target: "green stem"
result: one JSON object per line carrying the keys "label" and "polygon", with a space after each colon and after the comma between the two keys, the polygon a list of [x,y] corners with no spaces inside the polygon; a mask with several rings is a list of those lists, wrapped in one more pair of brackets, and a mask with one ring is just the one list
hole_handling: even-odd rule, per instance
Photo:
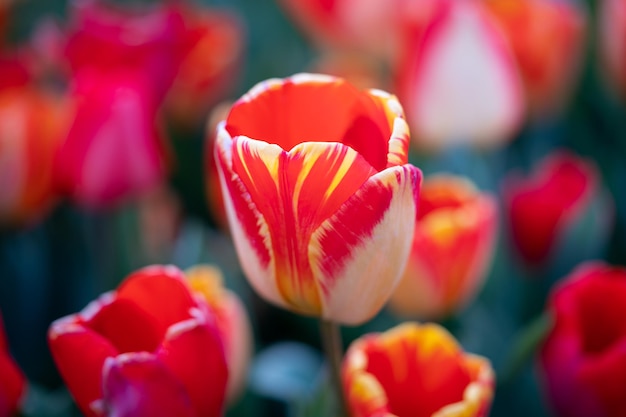
{"label": "green stem", "polygon": [[338,399],[340,411],[343,417],[350,417],[350,413],[348,408],[344,390],[341,380],[341,366],[343,349],[340,330],[339,326],[333,321],[322,319],[320,323],[323,347],[328,361],[330,365],[330,370],[331,378]]}

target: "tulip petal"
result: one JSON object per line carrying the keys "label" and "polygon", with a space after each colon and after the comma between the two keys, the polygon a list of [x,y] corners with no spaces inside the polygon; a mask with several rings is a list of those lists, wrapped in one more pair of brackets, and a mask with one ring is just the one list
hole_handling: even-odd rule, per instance
{"label": "tulip petal", "polygon": [[[329,217],[368,180],[375,171],[354,149],[338,143],[309,142],[297,145],[288,154],[277,146],[243,137],[233,139],[232,170],[233,176],[227,184],[230,213],[237,213],[237,224],[242,226],[241,232],[234,232],[235,243],[242,248],[248,242],[238,242],[245,236],[252,243],[258,266],[246,265],[249,261],[242,259],[244,270],[255,287],[279,305],[287,305],[306,314],[319,314],[321,307],[318,289],[312,277],[308,251],[308,242],[313,231]],[[274,287],[268,290],[267,282],[272,282],[274,275],[278,277]],[[220,160],[226,156],[219,148],[225,148],[223,144],[217,149]],[[228,161],[222,160],[221,165],[228,169]],[[260,273],[268,274],[265,279]]]}
{"label": "tulip petal", "polygon": [[133,302],[127,299],[115,299],[110,303],[102,307],[100,311],[84,324],[90,328],[90,329],[106,337],[109,342],[113,344],[119,353],[138,351],[154,351],[159,345],[164,334],[160,332],[151,316],[139,307]]}
{"label": "tulip petal", "polygon": [[190,309],[197,305],[187,285],[181,271],[173,266],[152,266],[140,270],[132,274],[119,286],[116,296],[118,300],[127,300],[135,304],[152,318],[157,330],[164,335],[170,324],[190,319]]}
{"label": "tulip petal", "polygon": [[24,393],[25,386],[24,377],[20,370],[9,356],[1,352],[0,353],[0,416],[9,416],[14,414],[16,404],[18,404]]}
{"label": "tulip petal", "polygon": [[157,357],[178,380],[182,382],[193,407],[200,416],[221,416],[224,404],[228,371],[224,349],[217,328],[207,323],[205,317],[200,316],[177,324],[169,329],[162,347],[157,351]]}
{"label": "tulip petal", "polygon": [[102,415],[91,406],[102,398],[101,382],[102,368],[106,358],[115,356],[119,353],[112,344],[98,333],[82,325],[78,316],[71,316],[57,320],[51,326],[48,337],[51,353],[66,384],[83,413],[90,417]]}
{"label": "tulip petal", "polygon": [[315,231],[309,245],[309,255],[314,275],[323,295],[323,316],[348,324],[358,324],[372,317],[387,300],[404,269],[411,245],[416,215],[419,187],[421,180],[421,171],[410,165],[406,165],[387,169],[373,176],[343,204],[341,208]]}
{"label": "tulip petal", "polygon": [[158,417],[197,417],[183,386],[153,355],[144,352],[121,355],[115,358],[108,358],[104,366],[103,377],[104,403],[109,417],[141,417],[145,416]]}
{"label": "tulip petal", "polygon": [[338,142],[350,146],[363,156],[377,171],[385,168],[388,143],[393,125],[386,111],[380,111],[381,97],[371,93],[362,92],[342,79],[324,75],[302,73],[282,80],[274,79],[260,83],[234,105],[227,119],[226,129],[232,137],[241,135],[279,145],[283,149],[287,151],[304,142]]}

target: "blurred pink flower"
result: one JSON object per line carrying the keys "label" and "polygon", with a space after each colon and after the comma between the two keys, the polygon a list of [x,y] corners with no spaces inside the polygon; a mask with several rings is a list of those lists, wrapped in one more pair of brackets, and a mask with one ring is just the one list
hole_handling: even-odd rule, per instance
{"label": "blurred pink flower", "polygon": [[626,0],[603,0],[598,2],[599,6],[599,22],[598,26],[599,32],[600,52],[608,80],[611,86],[617,90],[617,94],[626,100]]}

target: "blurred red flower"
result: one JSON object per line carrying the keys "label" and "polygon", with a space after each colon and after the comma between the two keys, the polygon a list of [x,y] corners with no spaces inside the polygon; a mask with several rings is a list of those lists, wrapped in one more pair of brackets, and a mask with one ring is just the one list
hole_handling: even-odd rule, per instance
{"label": "blurred red flower", "polygon": [[5,337],[2,317],[0,314],[0,416],[11,416],[17,411],[26,389],[26,381],[24,376],[10,355],[7,341]]}
{"label": "blurred red flower", "polygon": [[540,350],[540,365],[546,385],[547,394],[558,415],[562,417],[621,417],[626,415],[626,397],[623,390],[626,385],[626,282],[626,269],[597,262],[582,264],[552,290],[547,310],[555,324]]}
{"label": "blurred red flower", "polygon": [[105,294],[87,306],[82,312],[57,320],[51,325],[48,336],[51,352],[61,374],[82,412],[91,417],[107,415],[128,416],[174,416],[205,417],[222,415],[228,374],[224,348],[213,312],[206,302],[192,292],[181,271],[172,266],[151,266],[132,273],[115,291]]}
{"label": "blurred red flower", "polygon": [[435,324],[404,323],[384,333],[366,335],[356,340],[349,348],[344,359],[342,374],[343,383],[352,417],[438,417],[451,416],[486,417],[490,409],[494,387],[494,373],[488,359],[479,356],[465,353],[454,338],[443,328]]}
{"label": "blurred red flower", "polygon": [[577,255],[568,254],[579,262],[582,257],[588,256],[584,251],[605,236],[612,218],[612,207],[607,201],[601,189],[601,179],[593,163],[568,151],[557,151],[544,159],[529,177],[524,178],[518,173],[513,173],[506,178],[503,185],[503,196],[508,218],[509,231],[514,246],[524,262],[531,268],[542,268],[570,238],[575,229],[582,228],[585,232],[586,245],[577,240]]}

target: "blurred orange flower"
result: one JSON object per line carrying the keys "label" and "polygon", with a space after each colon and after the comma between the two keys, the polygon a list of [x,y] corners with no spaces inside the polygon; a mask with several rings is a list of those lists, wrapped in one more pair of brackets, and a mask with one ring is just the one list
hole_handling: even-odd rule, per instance
{"label": "blurred orange flower", "polygon": [[452,336],[440,326],[433,324],[404,323],[384,333],[366,335],[356,340],[349,348],[344,359],[342,374],[343,383],[352,417],[437,417],[454,416],[483,417],[487,415],[491,405],[494,387],[494,373],[488,360],[479,356],[465,353]]}
{"label": "blurred orange flower", "polygon": [[20,87],[0,89],[0,190],[0,223],[5,224],[22,225],[33,222],[42,217],[51,206],[58,196],[53,173],[53,161],[67,133],[73,110],[67,100],[37,89],[33,86],[28,85]]}
{"label": "blurred orange flower", "polygon": [[570,95],[578,75],[585,47],[586,15],[578,4],[568,0],[486,0],[485,4],[499,22],[513,50],[525,89],[529,110],[534,115],[550,114],[562,107]]}
{"label": "blurred orange flower", "polygon": [[496,199],[488,194],[482,193],[467,179],[450,175],[440,174],[426,178],[422,187],[412,250],[403,278],[393,294],[389,304],[392,310],[404,316],[417,317],[424,319],[439,319],[444,318],[463,307],[476,295],[485,279],[494,254],[498,223]]}

